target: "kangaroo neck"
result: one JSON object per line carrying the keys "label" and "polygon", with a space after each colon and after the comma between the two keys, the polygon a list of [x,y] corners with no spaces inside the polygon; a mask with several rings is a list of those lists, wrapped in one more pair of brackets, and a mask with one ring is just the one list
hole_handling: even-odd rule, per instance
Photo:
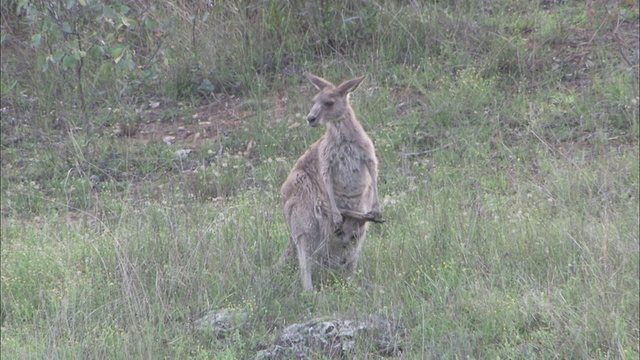
{"label": "kangaroo neck", "polygon": [[352,139],[360,133],[364,131],[361,125],[358,123],[352,110],[348,108],[348,111],[339,120],[334,122],[330,122],[327,127],[327,135],[333,137],[343,139]]}

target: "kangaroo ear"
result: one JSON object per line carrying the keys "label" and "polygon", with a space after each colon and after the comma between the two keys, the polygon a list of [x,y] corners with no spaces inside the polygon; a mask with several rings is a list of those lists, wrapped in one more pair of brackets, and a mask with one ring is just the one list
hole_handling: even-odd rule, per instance
{"label": "kangaroo ear", "polygon": [[338,86],[336,90],[343,96],[355,90],[366,76],[366,75],[360,77],[349,80],[342,83]]}
{"label": "kangaroo ear", "polygon": [[308,72],[305,72],[303,75],[308,79],[309,79],[314,86],[319,90],[321,90],[327,87],[336,87],[332,83],[322,78]]}

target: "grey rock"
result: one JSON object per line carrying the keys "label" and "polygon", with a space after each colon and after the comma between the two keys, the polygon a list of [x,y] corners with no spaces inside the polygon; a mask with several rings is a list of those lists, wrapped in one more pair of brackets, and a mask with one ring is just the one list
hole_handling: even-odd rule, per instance
{"label": "grey rock", "polygon": [[194,328],[200,330],[206,330],[214,332],[225,333],[245,325],[248,317],[248,310],[241,308],[237,309],[222,309],[210,311],[200,318],[194,321]]}
{"label": "grey rock", "polygon": [[275,360],[295,358],[299,359],[312,358],[316,355],[321,354],[330,358],[342,358],[356,352],[356,343],[363,342],[368,342],[372,345],[371,350],[382,356],[398,356],[403,351],[407,332],[405,327],[399,324],[397,319],[375,315],[371,315],[363,319],[358,320],[346,319],[326,319],[320,318],[301,323],[291,325],[284,329],[278,337],[274,345],[257,353],[255,360],[262,360],[271,359]]}

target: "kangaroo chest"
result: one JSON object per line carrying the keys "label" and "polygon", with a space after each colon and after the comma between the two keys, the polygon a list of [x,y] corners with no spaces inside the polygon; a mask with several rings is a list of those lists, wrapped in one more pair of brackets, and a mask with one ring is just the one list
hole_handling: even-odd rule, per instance
{"label": "kangaroo chest", "polygon": [[351,197],[356,197],[361,196],[366,189],[371,183],[370,175],[367,166],[367,162],[370,161],[369,156],[364,148],[360,145],[354,142],[343,142],[333,147],[329,154],[329,166],[334,193],[338,196]]}

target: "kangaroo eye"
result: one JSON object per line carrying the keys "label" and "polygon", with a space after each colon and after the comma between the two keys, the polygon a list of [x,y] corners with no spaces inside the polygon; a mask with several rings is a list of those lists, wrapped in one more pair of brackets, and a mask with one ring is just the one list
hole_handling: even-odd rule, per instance
{"label": "kangaroo eye", "polygon": [[324,104],[325,106],[330,107],[334,104],[334,101],[332,100],[328,100],[330,101],[325,101]]}

